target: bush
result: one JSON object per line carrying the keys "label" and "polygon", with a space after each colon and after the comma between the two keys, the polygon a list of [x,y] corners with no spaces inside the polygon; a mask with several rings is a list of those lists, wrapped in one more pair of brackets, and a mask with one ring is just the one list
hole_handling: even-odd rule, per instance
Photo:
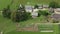
{"label": "bush", "polygon": [[7,8],[4,8],[2,13],[4,17],[9,18],[11,18],[11,14],[10,7],[8,4]]}
{"label": "bush", "polygon": [[24,12],[21,12],[15,11],[17,12],[13,12],[12,15],[12,20],[15,22],[19,22],[27,20],[31,18],[31,17],[30,13],[25,12],[27,13]]}
{"label": "bush", "polygon": [[59,8],[60,6],[57,2],[53,1],[49,3],[49,7],[55,8]]}
{"label": "bush", "polygon": [[38,12],[38,16],[43,15],[43,16],[47,16],[51,14],[47,11],[46,10],[44,11],[39,10]]}
{"label": "bush", "polygon": [[59,23],[59,21],[55,20],[53,20],[53,23]]}
{"label": "bush", "polygon": [[40,6],[36,5],[33,7],[38,9],[39,7]]}
{"label": "bush", "polygon": [[12,15],[12,20],[15,22],[19,22],[27,20],[30,18],[31,18],[31,16],[29,12],[28,14],[25,10],[25,8],[23,8],[24,6],[20,7],[16,10],[18,11],[13,12]]}

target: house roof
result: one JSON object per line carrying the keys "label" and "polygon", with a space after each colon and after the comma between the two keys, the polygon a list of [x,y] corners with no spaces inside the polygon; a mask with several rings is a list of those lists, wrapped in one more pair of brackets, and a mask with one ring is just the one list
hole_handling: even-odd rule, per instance
{"label": "house roof", "polygon": [[49,7],[49,5],[43,5],[43,7]]}
{"label": "house roof", "polygon": [[55,11],[60,11],[60,8],[56,8],[56,9],[53,10]]}
{"label": "house roof", "polygon": [[27,10],[32,10],[32,6],[28,5],[26,5],[25,8]]}
{"label": "house roof", "polygon": [[60,20],[60,14],[53,14],[52,17],[53,18],[56,20]]}

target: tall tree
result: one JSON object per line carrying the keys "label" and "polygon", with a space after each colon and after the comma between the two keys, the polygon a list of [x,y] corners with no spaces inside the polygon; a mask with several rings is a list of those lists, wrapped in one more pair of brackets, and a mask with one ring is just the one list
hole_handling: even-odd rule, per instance
{"label": "tall tree", "polygon": [[14,18],[12,18],[15,22],[19,22],[24,21],[30,18],[31,16],[29,12],[28,14],[25,10],[24,6],[20,7],[19,7],[15,13],[12,14],[15,16],[11,16]]}
{"label": "tall tree", "polygon": [[39,7],[37,4],[33,7],[36,8],[38,9]]}

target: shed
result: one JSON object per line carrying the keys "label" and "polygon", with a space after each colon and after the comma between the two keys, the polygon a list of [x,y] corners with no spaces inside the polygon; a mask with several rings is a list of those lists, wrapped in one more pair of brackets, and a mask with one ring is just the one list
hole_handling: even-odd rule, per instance
{"label": "shed", "polygon": [[43,8],[48,8],[50,6],[45,4],[45,6],[43,3]]}
{"label": "shed", "polygon": [[60,8],[56,8],[55,10],[54,8],[54,13],[59,14],[60,14]]}
{"label": "shed", "polygon": [[28,12],[32,12],[33,8],[31,5],[25,5],[25,10]]}

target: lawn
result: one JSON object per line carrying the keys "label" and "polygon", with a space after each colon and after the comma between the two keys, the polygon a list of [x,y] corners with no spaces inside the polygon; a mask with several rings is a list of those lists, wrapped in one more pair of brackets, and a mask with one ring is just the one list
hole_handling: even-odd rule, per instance
{"label": "lawn", "polygon": [[4,33],[11,31],[16,29],[15,23],[14,23],[10,20],[6,18],[4,18],[4,17],[0,15],[0,31],[4,31]]}
{"label": "lawn", "polygon": [[47,32],[49,33],[47,33],[43,32],[45,33],[37,32],[10,32],[6,34],[54,34],[52,33]]}

